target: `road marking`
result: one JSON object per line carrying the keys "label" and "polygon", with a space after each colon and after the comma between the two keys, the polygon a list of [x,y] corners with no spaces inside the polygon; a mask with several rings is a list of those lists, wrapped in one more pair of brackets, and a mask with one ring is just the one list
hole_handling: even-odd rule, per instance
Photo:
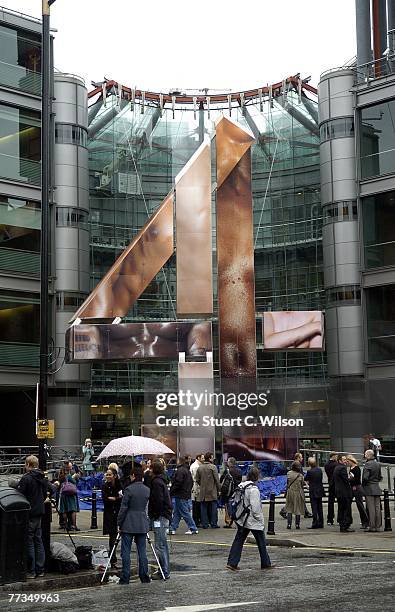
{"label": "road marking", "polygon": [[156,612],[204,612],[212,610],[232,608],[237,607],[259,604],[263,603],[260,601],[256,601],[252,602],[237,602],[233,603],[213,604],[209,604],[191,605],[183,606],[167,607],[161,610],[157,610]]}
{"label": "road marking", "polygon": [[[304,550],[306,551],[311,550],[335,552],[356,553],[382,554],[387,555],[394,555],[395,552],[391,550],[363,549],[359,548],[348,548],[326,547],[311,546],[291,547],[282,547],[270,545],[267,545],[268,548],[275,549],[279,549],[283,548],[289,550]],[[171,538],[167,541],[171,544],[172,543],[190,544],[207,545],[231,548],[231,543],[208,542],[196,540],[195,538],[186,540],[175,540]],[[85,535],[79,533],[74,535],[74,538],[103,539],[108,541],[108,536],[99,536],[94,534],[92,535],[89,534]],[[255,544],[251,544],[245,543],[243,548],[257,548]],[[55,535],[68,538],[68,534],[55,532],[51,535]]]}

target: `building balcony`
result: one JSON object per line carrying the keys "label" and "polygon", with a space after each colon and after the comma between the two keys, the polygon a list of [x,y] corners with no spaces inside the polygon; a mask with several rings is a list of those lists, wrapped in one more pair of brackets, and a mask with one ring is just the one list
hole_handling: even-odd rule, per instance
{"label": "building balcony", "polygon": [[0,85],[8,88],[15,89],[37,96],[41,96],[41,73],[32,71],[24,67],[7,63],[0,60]]}
{"label": "building balcony", "polygon": [[31,344],[7,342],[0,342],[0,366],[9,367],[35,368],[39,367],[39,344]]}
{"label": "building balcony", "polygon": [[25,184],[40,186],[41,180],[41,162],[6,154],[0,154],[0,178],[26,183]]}

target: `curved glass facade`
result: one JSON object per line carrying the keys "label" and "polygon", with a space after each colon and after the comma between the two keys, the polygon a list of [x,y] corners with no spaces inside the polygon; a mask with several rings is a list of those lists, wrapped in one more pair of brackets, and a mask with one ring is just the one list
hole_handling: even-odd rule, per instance
{"label": "curved glass facade", "polygon": [[[231,118],[253,133],[256,141],[252,149],[252,175],[254,218],[256,309],[259,314],[266,310],[323,310],[325,301],[322,266],[322,210],[320,201],[319,144],[316,103],[293,89],[270,101],[252,101],[232,108]],[[215,134],[215,120],[223,113],[229,117],[229,108],[200,108],[176,103],[170,109],[142,101],[129,102],[109,94],[104,107],[102,97],[91,106],[88,138],[90,181],[91,289],[95,286],[172,187],[176,176],[197,149],[206,134],[211,137]],[[326,430],[326,359],[323,353],[263,353],[260,320],[257,316],[258,378],[260,387],[278,390],[275,408],[279,413],[296,412],[301,401],[301,388],[307,411],[316,410],[310,435]],[[152,375],[163,383],[177,376],[177,366],[154,364],[125,364],[93,365],[91,397],[95,438],[105,437],[107,415],[128,404],[132,406],[133,425],[137,428],[142,417],[142,394],[144,377]],[[128,321],[175,319],[176,305],[175,255],[152,282],[130,312]],[[217,305],[214,294],[214,370],[218,374]],[[214,220],[212,241],[215,261],[215,224]],[[212,179],[215,186],[215,162],[213,158]],[[119,420],[130,428],[130,419]],[[215,214],[215,189],[213,195],[213,214]],[[217,274],[214,267],[214,287]],[[215,157],[215,138],[212,150]]]}

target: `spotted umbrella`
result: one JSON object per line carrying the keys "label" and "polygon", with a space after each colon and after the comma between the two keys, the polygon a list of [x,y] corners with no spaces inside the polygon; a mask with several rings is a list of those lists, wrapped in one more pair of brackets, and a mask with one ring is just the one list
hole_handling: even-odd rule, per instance
{"label": "spotted umbrella", "polygon": [[152,439],[147,437],[130,435],[125,437],[115,439],[109,442],[105,448],[101,452],[97,459],[120,456],[152,455],[175,454],[172,450],[162,443],[155,439]]}

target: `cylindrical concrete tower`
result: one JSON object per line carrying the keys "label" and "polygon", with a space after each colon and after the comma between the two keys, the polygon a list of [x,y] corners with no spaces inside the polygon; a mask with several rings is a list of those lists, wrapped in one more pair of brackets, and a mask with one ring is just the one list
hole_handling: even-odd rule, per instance
{"label": "cylindrical concrete tower", "polygon": [[71,316],[89,293],[89,229],[88,225],[89,205],[89,187],[87,137],[88,115],[87,92],[83,80],[73,75],[55,73],[54,82],[54,101],[53,105],[55,128],[54,163],[55,238],[54,245],[56,286],[56,348],[62,347],[57,362],[58,371],[55,376],[55,384],[52,390],[49,409],[50,417],[55,419],[56,444],[64,447],[81,444],[90,431],[89,400],[86,387],[90,379],[90,365],[64,364],[65,331]]}

